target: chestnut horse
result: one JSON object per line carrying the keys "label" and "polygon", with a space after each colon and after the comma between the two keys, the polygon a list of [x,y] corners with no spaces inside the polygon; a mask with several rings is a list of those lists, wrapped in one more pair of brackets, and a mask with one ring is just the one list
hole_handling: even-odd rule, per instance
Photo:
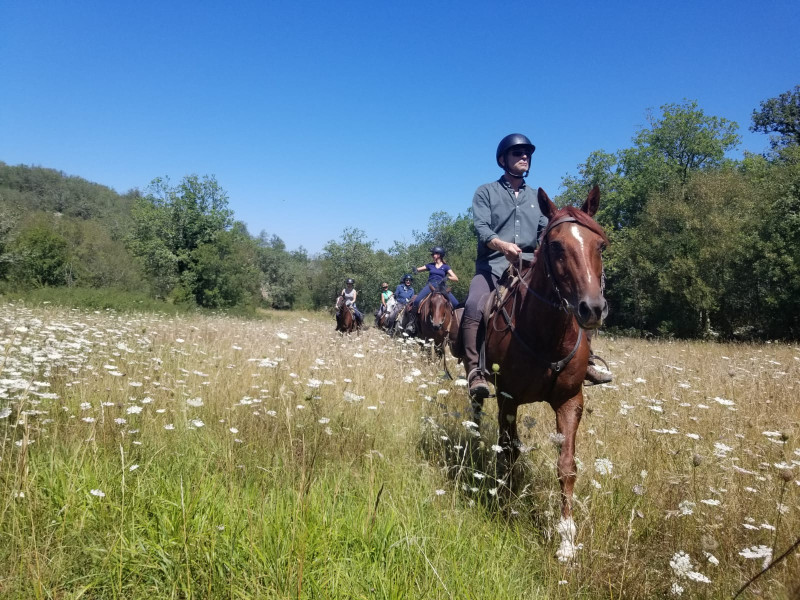
{"label": "chestnut horse", "polygon": [[352,308],[346,305],[344,297],[340,295],[337,299],[336,306],[336,331],[343,333],[350,333],[358,329],[358,324]]}
{"label": "chestnut horse", "polygon": [[599,206],[599,189],[594,187],[580,210],[572,206],[558,210],[542,188],[538,189],[538,204],[549,221],[532,262],[522,262],[519,269],[512,265],[503,277],[512,280],[504,295],[494,293],[486,306],[485,364],[496,371],[489,379],[495,383],[498,407],[499,443],[503,450],[501,458],[510,473],[521,447],[517,429],[517,410],[520,405],[540,401],[547,401],[555,411],[557,430],[561,444],[557,467],[562,499],[561,519],[557,528],[562,540],[557,555],[562,562],[573,558],[577,550],[574,540],[576,529],[572,516],[572,497],[576,479],[575,440],[584,405],[582,387],[590,353],[586,330],[598,329],[607,314],[608,306],[604,296],[604,273],[601,253],[609,241],[602,228],[592,219]]}

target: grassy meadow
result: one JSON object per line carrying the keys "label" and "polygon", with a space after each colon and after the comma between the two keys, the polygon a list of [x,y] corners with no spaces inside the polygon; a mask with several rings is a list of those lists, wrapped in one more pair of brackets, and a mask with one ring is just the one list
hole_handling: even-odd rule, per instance
{"label": "grassy meadow", "polygon": [[[614,368],[614,384],[587,389],[584,418],[579,431],[575,519],[582,548],[573,564],[557,561],[559,505],[553,411],[545,404],[527,405],[520,410],[523,447],[520,483],[510,490],[495,478],[496,438],[493,400],[479,431],[470,425],[463,379],[447,380],[414,341],[392,340],[375,328],[346,338],[335,333],[332,316],[308,313],[271,313],[259,321],[209,316],[123,313],[4,303],[0,309],[0,598],[677,598],[728,598],[800,537],[800,347],[786,344],[734,345],[597,337],[594,347]],[[796,551],[753,583],[740,598],[796,598],[800,593],[800,554]]]}

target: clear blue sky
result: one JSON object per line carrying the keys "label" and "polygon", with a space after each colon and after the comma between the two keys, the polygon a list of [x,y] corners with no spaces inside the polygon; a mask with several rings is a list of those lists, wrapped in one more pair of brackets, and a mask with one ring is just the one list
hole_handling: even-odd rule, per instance
{"label": "clear blue sky", "polygon": [[262,230],[279,235],[291,250],[302,246],[314,254],[349,226],[358,226],[384,250],[395,241],[413,242],[412,229],[425,230],[432,211],[464,214],[476,187],[499,176],[493,152],[501,136],[516,130],[527,134],[537,146],[528,183],[557,195],[562,179],[594,150],[627,148],[649,109],[691,98],[707,113],[739,122],[743,150],[764,151],[768,136],[747,132],[753,108],[800,83],[800,4],[797,0],[633,2],[341,1],[323,2],[19,1],[0,4],[0,161],[55,168],[125,192],[166,174],[175,184],[186,174],[214,175],[229,195],[231,208],[254,236]]}

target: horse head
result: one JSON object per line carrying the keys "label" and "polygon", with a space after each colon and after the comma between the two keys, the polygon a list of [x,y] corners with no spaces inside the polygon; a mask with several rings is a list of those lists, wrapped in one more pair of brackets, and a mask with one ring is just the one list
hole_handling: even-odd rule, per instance
{"label": "horse head", "polygon": [[558,209],[541,187],[538,191],[538,202],[543,214],[550,220],[542,235],[540,247],[537,251],[537,260],[543,261],[545,272],[559,304],[574,316],[583,329],[595,329],[601,326],[608,312],[608,305],[604,296],[604,277],[602,253],[609,241],[601,226],[592,218],[598,210],[600,194],[599,188],[594,186],[580,210],[571,206]]}
{"label": "horse head", "polygon": [[446,295],[440,289],[430,295],[429,300],[428,318],[433,331],[437,332],[443,328],[448,329],[452,311],[452,308]]}

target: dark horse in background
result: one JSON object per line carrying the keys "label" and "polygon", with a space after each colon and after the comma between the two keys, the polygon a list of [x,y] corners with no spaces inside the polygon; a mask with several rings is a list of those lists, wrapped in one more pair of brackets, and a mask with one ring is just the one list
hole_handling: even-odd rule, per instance
{"label": "dark horse in background", "polygon": [[[509,267],[498,289],[490,297],[485,310],[485,365],[490,368],[496,364],[500,369],[489,378],[495,383],[498,407],[499,443],[502,448],[501,458],[509,473],[520,453],[521,444],[517,429],[517,413],[519,405],[541,401],[548,402],[555,411],[557,433],[563,436],[557,466],[562,498],[561,520],[556,528],[562,540],[556,556],[563,561],[571,560],[578,550],[575,541],[576,529],[572,516],[573,489],[576,482],[575,441],[584,406],[582,385],[587,369],[590,351],[586,331],[600,327],[609,310],[604,295],[604,278],[602,252],[609,241],[603,230],[593,219],[599,205],[599,189],[594,187],[579,211],[575,206],[558,210],[542,188],[538,189],[538,204],[549,221],[532,262]],[[477,404],[476,421],[480,415],[480,403]]]}
{"label": "dark horse in background", "polygon": [[343,333],[349,333],[358,330],[358,322],[353,311],[352,307],[347,305],[343,296],[338,296],[336,304],[336,331]]}

